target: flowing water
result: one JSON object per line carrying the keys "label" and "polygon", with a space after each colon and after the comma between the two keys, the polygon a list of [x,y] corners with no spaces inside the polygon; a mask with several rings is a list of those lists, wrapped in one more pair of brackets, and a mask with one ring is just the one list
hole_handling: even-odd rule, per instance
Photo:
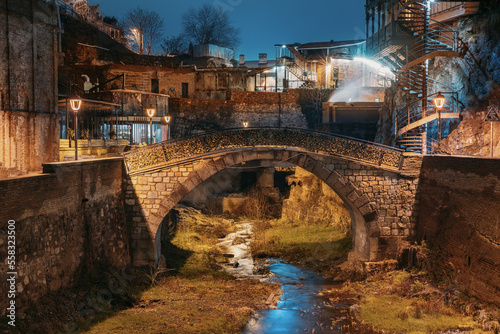
{"label": "flowing water", "polygon": [[229,264],[222,265],[224,270],[230,274],[238,278],[262,278],[262,275],[253,275],[254,263],[250,250],[250,247],[252,231],[252,224],[247,222],[245,223],[236,224],[237,231],[229,234],[224,238],[219,240],[221,241],[217,244],[225,251],[225,256],[230,256],[229,260]]}
{"label": "flowing water", "polygon": [[323,290],[332,288],[332,282],[313,272],[284,262],[278,259],[268,259],[268,266],[272,274],[269,280],[280,284],[283,292],[276,309],[268,309],[260,311],[250,320],[243,334],[312,333],[342,333],[342,329],[347,327],[351,322],[347,315],[350,305],[339,302],[333,303],[319,293]]}
{"label": "flowing water", "polygon": [[230,263],[223,266],[226,271],[239,278],[258,278],[264,281],[275,282],[280,284],[283,292],[277,304],[276,308],[259,311],[249,321],[243,334],[271,334],[312,333],[316,334],[325,333],[344,333],[346,329],[350,328],[351,320],[349,316],[349,308],[354,302],[348,299],[333,302],[319,292],[325,289],[330,289],[335,286],[333,282],[313,272],[285,262],[279,259],[267,259],[265,263],[271,273],[265,276],[253,274],[254,262],[250,252],[250,246],[252,231],[252,225],[248,223],[237,224],[237,232],[229,234],[226,238],[220,240],[219,245],[224,249]]}

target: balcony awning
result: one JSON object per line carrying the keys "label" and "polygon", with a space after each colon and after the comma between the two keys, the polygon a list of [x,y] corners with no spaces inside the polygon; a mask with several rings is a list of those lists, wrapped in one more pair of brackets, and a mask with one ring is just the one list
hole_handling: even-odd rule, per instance
{"label": "balcony awning", "polygon": [[[113,103],[96,100],[85,99],[81,99],[82,101],[82,109],[97,110],[112,110],[117,108],[121,108],[121,106],[122,105]],[[69,104],[70,106],[70,99],[65,98],[60,100],[59,99],[58,104],[59,108],[65,108],[67,104],[69,109],[70,109]]]}

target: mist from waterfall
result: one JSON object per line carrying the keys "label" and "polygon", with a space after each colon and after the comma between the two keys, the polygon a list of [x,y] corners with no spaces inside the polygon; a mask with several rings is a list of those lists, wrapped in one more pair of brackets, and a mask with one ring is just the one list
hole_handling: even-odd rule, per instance
{"label": "mist from waterfall", "polygon": [[362,86],[362,82],[360,79],[352,81],[342,86],[344,87],[335,90],[330,97],[328,102],[347,102],[345,103],[354,102],[365,102],[366,97],[371,94],[367,93],[369,92],[364,91],[364,87]]}

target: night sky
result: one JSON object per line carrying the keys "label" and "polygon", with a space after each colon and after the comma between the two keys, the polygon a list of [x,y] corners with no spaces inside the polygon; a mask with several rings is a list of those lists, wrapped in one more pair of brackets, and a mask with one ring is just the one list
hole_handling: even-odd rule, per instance
{"label": "night sky", "polygon": [[89,3],[100,4],[103,15],[108,16],[114,16],[120,19],[125,15],[127,11],[139,7],[155,11],[166,20],[166,35],[178,35],[182,30],[182,15],[191,7],[198,7],[204,3],[213,4],[221,4],[222,8],[226,8],[233,25],[241,30],[240,36],[241,42],[237,50],[237,54],[245,54],[247,60],[257,60],[259,53],[268,53],[270,59],[275,59],[275,44],[300,42],[300,43],[336,40],[365,39],[365,14],[364,10],[365,0],[231,0],[179,0],[175,1],[161,0],[90,0]]}

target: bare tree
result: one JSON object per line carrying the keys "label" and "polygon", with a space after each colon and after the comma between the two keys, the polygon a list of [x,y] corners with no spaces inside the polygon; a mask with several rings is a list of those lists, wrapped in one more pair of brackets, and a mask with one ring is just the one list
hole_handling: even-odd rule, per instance
{"label": "bare tree", "polygon": [[163,39],[163,41],[161,45],[161,47],[166,55],[175,54],[179,54],[185,52],[188,47],[186,37],[182,34],[181,34],[177,36],[171,36],[167,38]]}
{"label": "bare tree", "polygon": [[239,29],[232,25],[226,12],[212,5],[206,4],[197,9],[191,8],[183,16],[184,33],[194,44],[212,44],[224,47],[233,48],[237,46],[239,42]]}
{"label": "bare tree", "polygon": [[317,88],[303,88],[299,89],[299,93],[298,104],[301,106],[302,112],[306,117],[309,126],[313,126],[321,123],[323,115],[323,103],[328,101],[329,97],[332,93],[333,89]]}
{"label": "bare tree", "polygon": [[124,19],[123,24],[124,27],[128,32],[127,38],[129,39],[130,46],[138,49],[139,54],[150,54],[154,46],[159,43],[163,34],[164,26],[165,25],[164,21],[156,12],[143,9],[138,7],[138,8],[128,11]]}

